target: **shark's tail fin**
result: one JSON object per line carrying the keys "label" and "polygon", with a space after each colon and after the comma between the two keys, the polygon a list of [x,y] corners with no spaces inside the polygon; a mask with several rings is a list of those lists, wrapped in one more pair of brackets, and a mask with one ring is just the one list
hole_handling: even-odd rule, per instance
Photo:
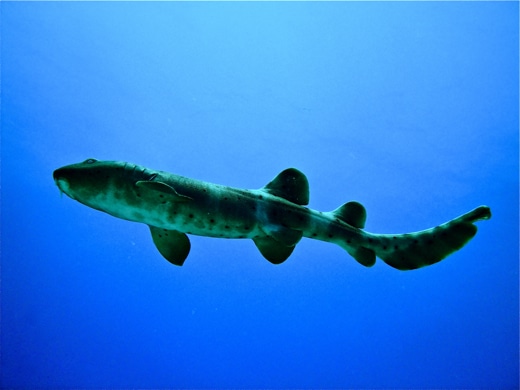
{"label": "shark's tail fin", "polygon": [[383,234],[374,234],[369,236],[372,243],[367,250],[373,250],[376,256],[380,258],[389,265],[400,270],[411,270],[437,263],[452,253],[462,248],[477,232],[477,227],[473,224],[480,220],[485,220],[491,217],[490,207],[481,206],[469,212],[448,222],[433,228],[413,233],[393,235]]}

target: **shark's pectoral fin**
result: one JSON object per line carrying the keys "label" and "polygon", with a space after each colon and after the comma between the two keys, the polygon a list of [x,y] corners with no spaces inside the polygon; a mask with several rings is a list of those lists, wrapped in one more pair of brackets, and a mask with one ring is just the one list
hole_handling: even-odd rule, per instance
{"label": "shark's pectoral fin", "polygon": [[136,186],[144,191],[153,192],[157,192],[168,195],[170,199],[171,199],[177,202],[184,202],[192,200],[192,198],[178,193],[174,188],[167,184],[162,182],[156,181],[137,181]]}
{"label": "shark's pectoral fin", "polygon": [[279,264],[285,261],[291,254],[295,247],[296,246],[287,246],[283,244],[271,237],[258,237],[253,239],[255,244],[263,256],[269,261],[274,264]]}
{"label": "shark's pectoral fin", "polygon": [[149,226],[152,235],[153,241],[162,256],[171,263],[175,265],[182,266],[189,253],[191,245],[189,239],[186,234],[177,231],[158,228],[151,226]]}

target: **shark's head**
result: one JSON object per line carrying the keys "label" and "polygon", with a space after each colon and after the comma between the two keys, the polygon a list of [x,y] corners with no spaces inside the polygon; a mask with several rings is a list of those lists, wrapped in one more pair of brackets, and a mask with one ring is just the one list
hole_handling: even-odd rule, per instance
{"label": "shark's head", "polygon": [[134,216],[136,210],[141,209],[145,200],[141,198],[136,183],[142,181],[151,181],[157,176],[155,172],[133,164],[114,161],[100,161],[90,158],[81,163],[65,166],[54,171],[53,176],[54,180],[61,192],[78,201],[88,206],[124,219],[137,220]]}

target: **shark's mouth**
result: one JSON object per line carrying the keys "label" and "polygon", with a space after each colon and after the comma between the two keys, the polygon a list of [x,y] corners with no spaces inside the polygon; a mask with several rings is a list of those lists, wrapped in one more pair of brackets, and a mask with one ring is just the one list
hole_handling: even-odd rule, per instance
{"label": "shark's mouth", "polygon": [[72,194],[69,183],[65,178],[55,178],[55,182],[60,191],[60,195],[61,194],[65,193],[68,196],[73,199],[75,199],[75,198]]}

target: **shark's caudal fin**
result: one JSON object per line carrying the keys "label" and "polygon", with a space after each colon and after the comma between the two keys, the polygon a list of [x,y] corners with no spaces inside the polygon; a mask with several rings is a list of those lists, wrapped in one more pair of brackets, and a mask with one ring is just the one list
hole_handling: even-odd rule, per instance
{"label": "shark's caudal fin", "polygon": [[452,253],[462,248],[477,232],[477,227],[473,224],[480,220],[485,220],[491,218],[491,212],[488,206],[481,206],[469,212],[448,222],[433,228],[413,233],[392,235],[388,234],[368,234],[368,245],[357,248],[345,247],[357,261],[366,266],[372,266],[375,262],[375,255],[389,265],[400,270],[411,270],[437,263]]}

